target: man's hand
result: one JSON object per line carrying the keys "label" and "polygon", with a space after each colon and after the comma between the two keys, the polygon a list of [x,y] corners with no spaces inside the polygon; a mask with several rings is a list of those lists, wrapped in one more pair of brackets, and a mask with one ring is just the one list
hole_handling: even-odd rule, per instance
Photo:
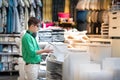
{"label": "man's hand", "polygon": [[44,52],[47,53],[53,53],[53,49],[44,49]]}

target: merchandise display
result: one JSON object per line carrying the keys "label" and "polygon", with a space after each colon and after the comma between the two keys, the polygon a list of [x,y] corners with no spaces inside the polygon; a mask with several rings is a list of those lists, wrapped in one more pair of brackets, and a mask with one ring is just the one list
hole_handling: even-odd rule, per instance
{"label": "merchandise display", "polygon": [[[0,68],[0,73],[4,72],[5,74],[5,72],[10,74],[13,75],[11,74],[15,72],[19,73],[18,70],[19,69],[16,69],[17,64],[18,66],[18,58],[20,55],[20,46],[19,45],[21,44],[17,43],[20,42],[20,35],[18,34],[0,34],[0,43],[1,47],[0,52],[0,63],[1,67]],[[17,42],[16,41],[15,39],[17,39]]]}
{"label": "merchandise display", "polygon": [[[38,80],[120,80],[120,42],[120,4],[120,0],[0,0],[0,80],[4,80],[1,75],[5,75],[14,76],[18,75],[17,80],[27,80],[27,76],[25,71],[30,68],[23,67],[29,65],[40,64],[37,68],[36,66],[33,71],[28,70],[28,74],[34,71],[34,72],[38,70],[39,74],[38,75]],[[33,24],[38,30],[37,34],[35,38],[35,43],[38,44],[36,48],[45,50],[47,49],[51,49],[54,51],[49,54],[45,53],[40,54],[41,62],[39,63],[24,62],[22,55],[22,49],[21,39],[25,33],[29,26],[28,21],[30,17],[35,17],[41,21],[37,24]],[[36,46],[32,46],[31,51]],[[34,51],[35,55],[37,54],[37,51]],[[27,36],[26,39],[30,39]],[[25,39],[23,42],[27,42]],[[28,61],[29,58],[25,60]],[[33,29],[32,25],[31,29]],[[28,53],[29,56],[29,51]]]}
{"label": "merchandise display", "polygon": [[[118,11],[113,11],[109,12],[109,17],[110,15],[109,20],[109,36],[112,37],[120,37],[119,30],[120,32],[120,27],[119,20],[120,18],[119,17],[120,13],[119,15],[120,12]],[[116,24],[117,24],[117,25],[116,26]]]}
{"label": "merchandise display", "polygon": [[[38,35],[39,42],[64,42],[64,30],[63,29],[51,27],[51,29],[43,29],[39,30]],[[43,37],[43,35],[44,35],[44,36]]]}
{"label": "merchandise display", "polygon": [[65,38],[65,44],[66,42],[68,44],[68,48],[73,49],[77,49],[85,51],[84,50],[86,51],[87,47],[86,45],[89,43],[89,39],[86,34],[86,31],[81,32],[77,31],[73,32],[72,31],[70,32],[65,32],[64,36]]}

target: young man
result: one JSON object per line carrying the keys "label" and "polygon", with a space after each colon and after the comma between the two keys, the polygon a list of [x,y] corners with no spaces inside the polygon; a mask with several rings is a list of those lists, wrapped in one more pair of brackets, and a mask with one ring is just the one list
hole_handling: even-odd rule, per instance
{"label": "young man", "polygon": [[37,80],[38,77],[39,65],[41,61],[41,54],[44,53],[50,53],[54,50],[48,49],[40,49],[40,48],[35,38],[36,37],[36,33],[38,30],[38,29],[40,22],[37,18],[33,17],[30,17],[29,21],[28,19],[28,29],[22,38],[22,55],[24,60],[26,64],[25,65],[25,70],[27,77],[28,80]]}

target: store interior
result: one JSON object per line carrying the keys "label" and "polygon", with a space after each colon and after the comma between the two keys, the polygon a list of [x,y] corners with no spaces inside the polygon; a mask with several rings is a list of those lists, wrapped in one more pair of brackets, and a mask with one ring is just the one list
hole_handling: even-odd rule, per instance
{"label": "store interior", "polygon": [[9,80],[27,80],[26,77],[24,67],[25,63],[22,57],[21,46],[21,39],[24,34],[28,28],[28,21],[30,17],[35,17],[41,21],[37,35],[36,39],[38,43],[40,48],[45,49],[49,48],[53,49],[53,53],[49,54],[42,54],[42,61],[40,64],[39,76],[39,80],[120,80],[120,35],[119,31],[120,27],[119,23],[120,11],[120,0],[0,0],[0,80],[7,80],[9,77]]}

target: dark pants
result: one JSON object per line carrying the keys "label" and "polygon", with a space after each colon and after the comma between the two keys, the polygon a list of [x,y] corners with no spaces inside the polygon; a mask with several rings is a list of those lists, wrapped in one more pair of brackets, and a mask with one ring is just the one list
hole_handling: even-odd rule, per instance
{"label": "dark pants", "polygon": [[52,21],[58,21],[58,12],[64,12],[65,4],[65,0],[53,0],[52,5],[52,17],[53,15]]}
{"label": "dark pants", "polygon": [[76,6],[79,0],[70,0],[70,17],[73,18],[74,21],[76,21]]}

